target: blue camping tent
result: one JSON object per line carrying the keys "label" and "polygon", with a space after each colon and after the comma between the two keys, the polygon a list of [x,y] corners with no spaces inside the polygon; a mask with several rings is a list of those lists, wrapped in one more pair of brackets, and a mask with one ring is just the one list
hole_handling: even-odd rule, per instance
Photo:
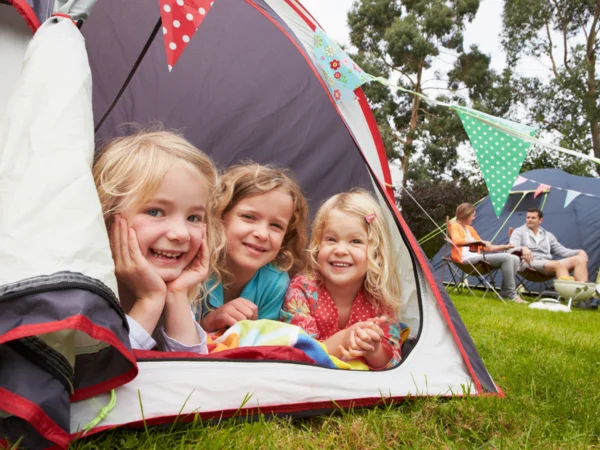
{"label": "blue camping tent", "polygon": [[[558,169],[539,169],[520,174],[526,181],[513,186],[511,193],[499,218],[495,215],[489,196],[476,205],[476,216],[473,226],[482,239],[491,241],[495,244],[504,244],[509,242],[509,227],[517,228],[525,223],[525,217],[528,209],[534,207],[542,209],[544,214],[543,227],[554,234],[563,245],[569,248],[584,249],[589,255],[588,271],[590,279],[595,280],[600,264],[600,227],[597,223],[600,219],[600,179],[570,175]],[[432,265],[437,275],[441,277],[444,252],[443,248],[432,258]],[[534,199],[534,192],[541,183],[551,186],[550,191]],[[535,292],[540,288],[536,283],[526,283],[527,289]],[[450,270],[444,270],[444,282],[452,282]],[[494,281],[498,287],[501,283],[501,274],[498,272]],[[579,194],[565,207],[566,197]],[[477,280],[471,276],[469,280],[470,284],[476,284]],[[449,257],[450,250],[445,249]]]}

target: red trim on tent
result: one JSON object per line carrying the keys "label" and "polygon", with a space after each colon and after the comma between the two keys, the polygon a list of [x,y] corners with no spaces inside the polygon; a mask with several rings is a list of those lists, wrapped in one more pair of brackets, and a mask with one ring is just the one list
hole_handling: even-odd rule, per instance
{"label": "red trim on tent", "polygon": [[[321,28],[323,28],[320,24],[310,12],[300,1],[295,1],[296,4],[303,10],[305,14],[309,16],[312,21],[318,26]],[[295,9],[293,5],[290,2],[294,0],[285,0],[291,7]]]}
{"label": "red trim on tent", "polygon": [[27,399],[4,389],[0,388],[0,409],[24,420],[31,424],[42,437],[47,440],[55,443],[62,448],[67,448],[69,444],[70,438],[69,434],[57,425],[39,406]]}
{"label": "red trim on tent", "polygon": [[379,132],[377,123],[364,92],[361,88],[357,88],[354,92],[358,97],[361,108],[373,137],[379,158],[383,173],[384,181],[386,185],[385,189],[389,197],[394,198],[394,191],[392,187],[392,182],[390,169],[383,141]]}
{"label": "red trim on tent", "polygon": [[314,365],[316,364],[306,353],[299,349],[291,347],[273,346],[253,346],[233,349],[202,355],[196,353],[182,352],[168,352],[141,350],[134,350],[134,354],[137,359],[152,360],[159,359],[176,359],[180,358],[187,359],[204,359],[208,360],[221,359],[264,361],[296,362]]}
{"label": "red trim on tent", "polygon": [[40,23],[37,17],[29,5],[23,0],[8,0],[8,3],[12,5],[23,18],[33,33],[35,33],[40,26]]}
{"label": "red trim on tent", "polygon": [[[186,414],[155,417],[116,425],[102,425],[95,428],[84,434],[87,436],[118,428],[141,428],[148,426],[164,425],[176,422],[183,423],[193,421],[195,416],[199,416],[201,420],[220,419],[226,419],[234,417],[238,417],[255,416],[261,414],[277,414],[281,415],[299,413],[307,411],[329,410],[333,410],[368,407],[376,406],[380,404],[384,405],[390,402],[398,403],[407,399],[420,397],[418,395],[407,397],[402,396],[394,397],[373,397],[332,401],[310,402],[267,406],[219,411],[191,413]],[[459,398],[465,396],[461,394],[459,395],[442,395],[437,397],[446,398]],[[76,439],[83,436],[81,432],[72,434],[72,438]]]}
{"label": "red trim on tent", "polygon": [[[473,368],[456,330],[453,325],[444,301],[441,296],[434,278],[423,256],[422,251],[414,251],[417,259],[432,291],[439,307],[453,336],[469,372],[473,379],[477,390],[480,394],[483,393],[483,388]],[[385,190],[388,204],[391,207],[412,247],[415,248],[421,248],[402,216],[397,209],[395,203],[390,197]],[[381,187],[381,183],[378,179],[377,181]]]}
{"label": "red trim on tent", "polygon": [[138,372],[137,364],[131,351],[109,330],[93,323],[87,317],[80,315],[76,315],[63,320],[38,324],[22,325],[11,330],[0,337],[0,344],[13,340],[25,337],[58,331],[65,329],[74,329],[85,333],[93,338],[106,343],[118,350],[127,360],[131,362],[132,367],[128,372],[113,378],[104,381],[98,384],[77,390],[71,397],[71,401],[77,401],[97,395],[115,388],[124,384],[134,379]]}
{"label": "red trim on tent", "polygon": [[[315,23],[311,23],[304,13],[294,4],[289,0],[285,0],[286,3],[298,14],[313,31],[315,31],[316,27]],[[301,8],[305,9],[303,6]]]}

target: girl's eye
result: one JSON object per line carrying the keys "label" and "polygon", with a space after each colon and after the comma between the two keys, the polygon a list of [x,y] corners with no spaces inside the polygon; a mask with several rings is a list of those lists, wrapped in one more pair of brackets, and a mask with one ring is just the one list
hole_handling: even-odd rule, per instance
{"label": "girl's eye", "polygon": [[153,217],[159,217],[165,214],[159,209],[155,208],[151,208],[147,210],[146,213],[147,214]]}
{"label": "girl's eye", "polygon": [[203,218],[201,216],[197,215],[190,215],[187,220],[191,222],[197,223],[198,222],[202,222]]}
{"label": "girl's eye", "polygon": [[277,223],[273,223],[270,225],[280,230],[284,230],[283,226],[281,224]]}
{"label": "girl's eye", "polygon": [[354,244],[361,244],[363,243],[362,240],[358,239],[353,239],[352,242]]}
{"label": "girl's eye", "polygon": [[254,218],[254,216],[250,214],[242,214],[241,217],[242,217],[249,220],[253,220]]}
{"label": "girl's eye", "polygon": [[332,237],[328,237],[324,239],[326,240],[324,241],[329,242],[335,242],[335,239]]}

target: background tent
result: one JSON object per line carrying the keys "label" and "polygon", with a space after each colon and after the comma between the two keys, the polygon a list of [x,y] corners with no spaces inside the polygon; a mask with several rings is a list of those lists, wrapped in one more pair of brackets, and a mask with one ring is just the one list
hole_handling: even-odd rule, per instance
{"label": "background tent", "polygon": [[[94,143],[91,102],[91,78],[84,41],[69,18],[48,19],[38,30],[39,22],[53,11],[53,2],[35,2],[41,15],[37,17],[26,2],[14,2],[18,9],[0,3],[0,184],[0,448],[4,439],[14,443],[24,436],[19,445],[30,448],[66,447],[70,439],[70,402],[99,394],[135,378],[137,368],[129,344],[127,323],[116,296],[116,281],[99,202],[89,168],[93,157]],[[77,17],[82,2],[70,1],[65,10]],[[30,26],[38,31],[34,37]]]}
{"label": "background tent", "polygon": [[[589,255],[588,267],[590,280],[595,280],[600,264],[600,229],[597,222],[600,215],[600,179],[570,175],[558,169],[541,169],[522,173],[520,176],[528,180],[513,187],[505,206],[499,218],[495,215],[489,196],[476,206],[476,216],[473,226],[484,240],[493,240],[493,244],[504,244],[509,242],[508,233],[510,227],[516,228],[525,224],[525,217],[528,209],[533,207],[542,209],[544,214],[543,227],[553,233],[564,246],[575,249],[584,249]],[[442,260],[444,250],[442,247],[432,260],[432,264],[436,273],[441,276]],[[533,198],[535,191],[541,183],[551,186],[550,191]],[[539,289],[539,283],[526,282],[526,288],[536,293]],[[565,201],[569,191],[579,193],[565,208]],[[444,269],[444,281],[448,283],[452,280],[448,269]],[[501,273],[497,272],[495,280],[497,287],[501,284]],[[473,276],[468,280],[472,285],[478,282]]]}
{"label": "background tent", "polygon": [[[315,66],[312,42],[316,22],[296,0],[218,0],[170,73],[167,69],[158,4],[104,0],[98,3],[83,28],[94,82],[93,103],[97,141],[128,132],[121,124],[159,122],[183,132],[195,145],[212,155],[221,166],[247,159],[290,167],[297,175],[314,209],[330,195],[359,185],[376,193],[394,230],[394,242],[400,257],[399,268],[403,281],[402,317],[411,328],[414,347],[398,367],[386,371],[362,373],[321,368],[313,365],[267,360],[272,349],[252,348],[253,360],[236,361],[182,354],[138,353],[139,374],[134,381],[116,390],[118,404],[92,433],[126,424],[142,424],[139,394],[146,423],[165,423],[194,412],[204,417],[231,417],[244,403],[244,413],[315,414],[336,406],[374,405],[384,396],[398,400],[408,396],[499,393],[448,296],[435,282],[428,261],[389,196],[389,168],[378,129],[363,93],[357,89],[358,102],[335,104]],[[71,430],[74,434],[108,403],[108,394],[72,403]]]}

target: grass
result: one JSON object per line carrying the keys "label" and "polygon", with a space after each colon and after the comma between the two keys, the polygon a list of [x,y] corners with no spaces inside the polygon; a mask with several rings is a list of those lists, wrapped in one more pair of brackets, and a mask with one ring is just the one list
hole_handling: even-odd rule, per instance
{"label": "grass", "polygon": [[73,443],[71,449],[212,449],[269,448],[302,449],[364,449],[413,447],[421,449],[506,448],[563,448],[567,449],[600,448],[600,311],[574,311],[568,314],[531,310],[522,305],[464,296],[452,296],[490,374],[506,394],[506,398],[487,397],[455,399],[417,399],[373,409],[335,413],[330,416],[293,421],[282,419],[267,420],[262,418],[253,423],[236,422],[208,425],[198,422],[184,429],[152,428],[139,431],[124,430],[114,431]]}

